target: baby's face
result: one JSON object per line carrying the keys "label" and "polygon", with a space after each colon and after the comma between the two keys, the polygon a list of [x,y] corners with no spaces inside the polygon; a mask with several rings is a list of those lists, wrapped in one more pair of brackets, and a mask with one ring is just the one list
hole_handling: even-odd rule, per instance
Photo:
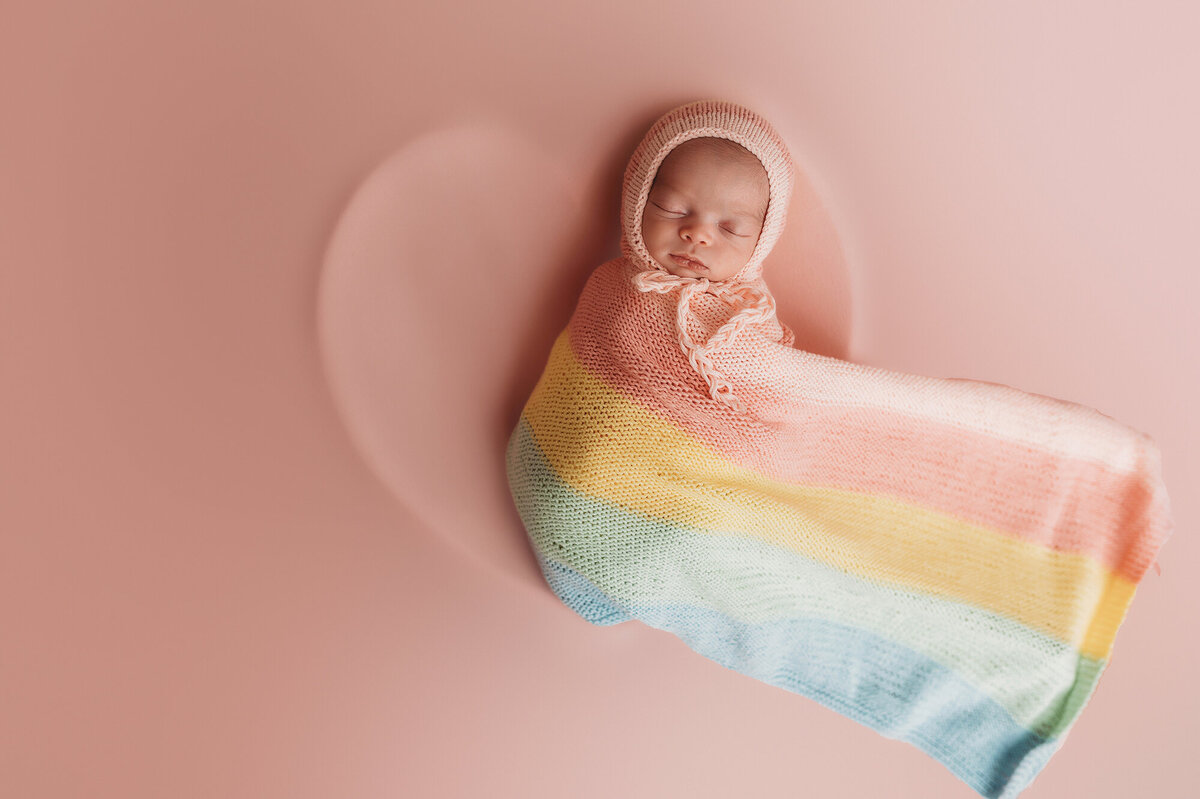
{"label": "baby's face", "polygon": [[650,255],[673,275],[721,281],[736,275],[750,259],[762,229],[769,198],[769,186],[765,169],[753,155],[743,149],[737,155],[716,147],[707,139],[691,139],[673,149],[659,167],[643,213],[642,236]]}

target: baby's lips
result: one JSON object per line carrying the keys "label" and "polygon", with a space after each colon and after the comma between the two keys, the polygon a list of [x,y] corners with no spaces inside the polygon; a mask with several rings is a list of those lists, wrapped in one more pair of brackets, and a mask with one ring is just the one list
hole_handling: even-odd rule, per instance
{"label": "baby's lips", "polygon": [[693,263],[700,266],[707,267],[707,265],[703,262],[691,256],[685,254],[681,254],[671,253],[672,257],[682,259]]}

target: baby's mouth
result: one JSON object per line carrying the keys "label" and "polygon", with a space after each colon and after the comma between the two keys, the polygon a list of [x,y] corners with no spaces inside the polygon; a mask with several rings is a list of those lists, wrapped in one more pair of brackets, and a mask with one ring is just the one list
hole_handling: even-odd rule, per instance
{"label": "baby's mouth", "polygon": [[671,258],[678,264],[683,267],[696,270],[707,270],[707,266],[701,262],[682,255],[672,253]]}

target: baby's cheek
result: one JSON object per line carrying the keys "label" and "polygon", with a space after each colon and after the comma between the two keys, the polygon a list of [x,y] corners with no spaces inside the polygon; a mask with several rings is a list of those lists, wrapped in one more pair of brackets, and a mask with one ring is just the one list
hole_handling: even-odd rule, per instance
{"label": "baby's cheek", "polygon": [[656,224],[659,220],[650,214],[649,206],[643,210],[641,222],[641,235],[643,239],[647,243],[654,239],[659,237],[660,229],[660,225]]}

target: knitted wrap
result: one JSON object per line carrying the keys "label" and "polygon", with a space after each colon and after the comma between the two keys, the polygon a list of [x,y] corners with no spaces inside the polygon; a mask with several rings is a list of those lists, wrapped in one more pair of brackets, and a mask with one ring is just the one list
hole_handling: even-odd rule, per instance
{"label": "knitted wrap", "polygon": [[[904,374],[795,349],[761,282],[688,280],[646,268],[639,236],[628,235],[626,253],[594,268],[510,436],[505,455],[508,486],[545,580],[562,603],[596,626],[637,621],[677,636],[692,650],[730,669],[814,700],[881,733],[919,747],[988,799],[1015,798],[1046,765],[1083,711],[1113,653],[1115,639],[1138,585],[1173,528],[1159,449],[1151,437],[1089,407],[985,381]],[[635,157],[627,182],[626,234],[634,234],[651,174],[678,137],[731,130],[771,165],[772,148],[750,134],[762,123],[703,105],[664,118]],[[782,203],[776,203],[747,273],[755,274],[782,224]],[[721,125],[696,124],[695,112],[720,117]]]}
{"label": "knitted wrap", "polygon": [[[776,303],[762,277],[763,262],[784,230],[793,183],[793,163],[785,143],[765,119],[745,107],[726,101],[704,100],[685,104],[666,113],[651,126],[632,156],[625,173],[621,207],[622,234],[621,251],[639,268],[632,280],[638,291],[668,293],[678,290],[677,329],[679,345],[698,374],[703,378],[712,397],[736,410],[745,411],[745,405],[737,398],[727,377],[717,370],[711,354],[728,345],[749,324],[767,321],[776,315]],[[723,281],[675,276],[651,257],[642,238],[641,219],[658,168],[671,151],[685,141],[702,137],[724,138],[740,144],[757,157],[766,170],[769,186],[769,200],[762,231],[749,261],[737,274]],[[693,299],[701,292],[722,298],[732,306],[732,314],[707,341],[696,341],[689,331],[689,318],[693,313]],[[794,333],[782,325],[787,344],[794,342]]]}

